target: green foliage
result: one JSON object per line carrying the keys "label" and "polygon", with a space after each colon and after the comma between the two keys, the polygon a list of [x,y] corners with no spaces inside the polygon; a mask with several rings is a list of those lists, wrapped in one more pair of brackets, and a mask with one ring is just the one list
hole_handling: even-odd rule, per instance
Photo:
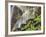
{"label": "green foliage", "polygon": [[[41,30],[41,14],[40,14],[41,12],[39,11],[41,9],[39,8],[39,10],[37,12],[34,19],[30,19],[27,21],[27,24],[24,24],[24,26],[21,26],[21,31],[30,31],[31,30],[31,31],[34,31],[34,30]],[[39,13],[39,14],[38,14]]]}
{"label": "green foliage", "polygon": [[36,30],[40,30],[41,28],[41,16],[37,16],[37,17],[34,18],[36,19],[30,19],[27,23],[27,24],[21,27],[21,30],[23,31],[27,31],[30,30],[28,31],[33,30],[31,31]]}

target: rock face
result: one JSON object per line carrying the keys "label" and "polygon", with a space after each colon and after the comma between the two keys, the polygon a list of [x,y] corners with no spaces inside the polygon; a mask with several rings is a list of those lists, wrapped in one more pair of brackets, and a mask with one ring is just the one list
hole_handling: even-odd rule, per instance
{"label": "rock face", "polygon": [[34,19],[35,17],[35,12],[37,9],[37,7],[24,6],[14,6],[13,11],[13,15],[11,21],[11,30],[14,31],[16,29],[21,28],[22,23],[23,24],[26,24],[26,20],[27,21],[30,19]]}

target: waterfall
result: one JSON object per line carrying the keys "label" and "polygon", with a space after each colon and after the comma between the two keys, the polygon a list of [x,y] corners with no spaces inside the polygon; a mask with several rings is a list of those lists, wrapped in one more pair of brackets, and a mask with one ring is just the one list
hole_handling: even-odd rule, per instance
{"label": "waterfall", "polygon": [[26,24],[26,21],[30,19],[33,19],[35,17],[35,13],[36,9],[35,7],[31,8],[30,9],[25,6],[26,7],[22,7],[18,6],[23,12],[22,17],[21,15],[20,19],[18,19],[14,25],[13,30],[12,28],[13,32],[16,28],[21,28],[22,23],[23,24]]}

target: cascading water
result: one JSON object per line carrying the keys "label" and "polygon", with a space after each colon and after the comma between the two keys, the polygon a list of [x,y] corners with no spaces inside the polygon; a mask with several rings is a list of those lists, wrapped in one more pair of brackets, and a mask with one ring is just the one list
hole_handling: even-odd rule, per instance
{"label": "cascading water", "polygon": [[23,13],[21,17],[18,19],[14,25],[13,29],[12,27],[12,31],[13,31],[18,28],[22,28],[21,27],[22,24],[26,24],[26,21],[30,19],[33,19],[35,17],[35,13],[36,9],[35,7],[31,8],[28,8],[25,6],[26,7],[20,6],[17,7],[20,8],[20,9]]}

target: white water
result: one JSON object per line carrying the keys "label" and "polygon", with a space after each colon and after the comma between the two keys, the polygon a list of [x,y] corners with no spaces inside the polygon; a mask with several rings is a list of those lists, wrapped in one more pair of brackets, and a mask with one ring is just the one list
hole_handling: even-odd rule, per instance
{"label": "white water", "polygon": [[[24,9],[24,12],[23,13],[20,19],[18,19],[13,28],[14,31],[15,29],[16,28],[21,28],[22,23],[23,24],[26,24],[26,21],[30,19],[33,19],[35,16],[35,12],[36,8],[33,8],[29,9]],[[23,9],[21,7],[22,11],[23,11]]]}

